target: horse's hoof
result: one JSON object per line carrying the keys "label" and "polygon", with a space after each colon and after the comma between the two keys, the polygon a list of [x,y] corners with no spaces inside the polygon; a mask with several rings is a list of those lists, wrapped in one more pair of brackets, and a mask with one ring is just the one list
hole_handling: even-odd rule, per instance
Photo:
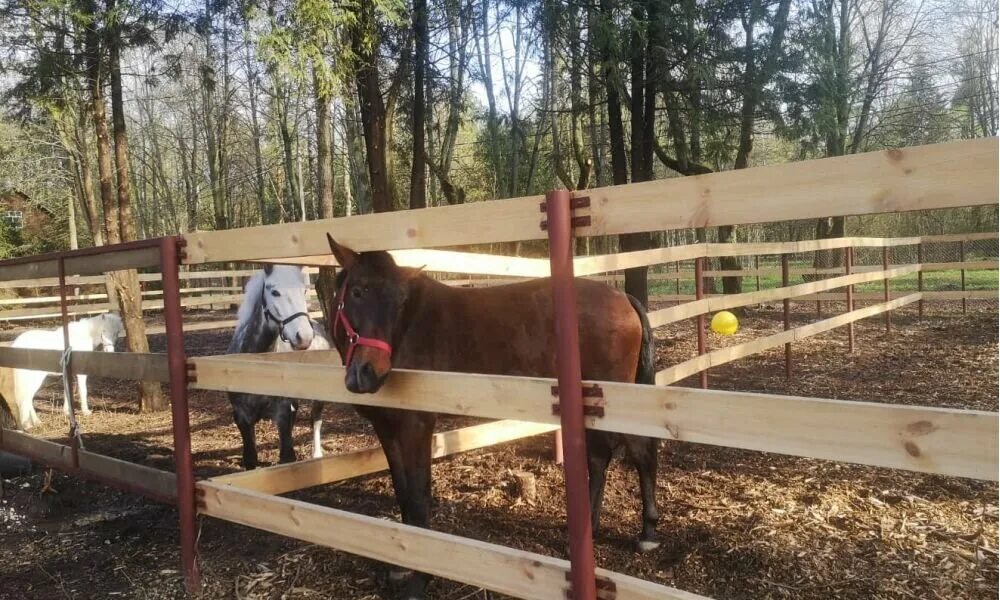
{"label": "horse's hoof", "polygon": [[640,553],[644,553],[649,552],[656,549],[660,546],[660,542],[651,540],[637,540],[637,551]]}
{"label": "horse's hoof", "polygon": [[91,415],[92,414],[92,410],[88,409],[82,409],[81,412],[82,415],[87,416]]}
{"label": "horse's hoof", "polygon": [[413,575],[413,571],[409,569],[403,569],[395,568],[389,570],[388,577],[389,580],[394,583],[398,583],[403,581]]}

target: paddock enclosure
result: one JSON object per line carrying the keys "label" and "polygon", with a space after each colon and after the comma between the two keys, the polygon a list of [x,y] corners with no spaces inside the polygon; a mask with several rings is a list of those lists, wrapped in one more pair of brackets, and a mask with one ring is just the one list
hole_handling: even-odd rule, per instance
{"label": "paddock enclosure", "polygon": [[[11,301],[0,318],[43,318],[107,310],[100,293],[72,292],[72,285],[99,285],[105,272],[136,267],[148,281],[160,280],[162,288],[150,294],[145,307],[162,312],[166,352],[145,354],[72,353],[72,372],[118,379],[159,381],[171,387],[173,473],[89,450],[85,422],[81,446],[3,429],[0,448],[43,464],[178,507],[181,574],[190,593],[201,589],[196,546],[213,543],[198,533],[198,516],[220,519],[520,598],[695,598],[704,596],[602,567],[595,559],[588,507],[584,428],[656,437],[670,442],[667,452],[694,453],[704,445],[936,475],[949,480],[998,480],[998,416],[993,406],[962,409],[935,394],[917,403],[873,402],[714,389],[713,375],[775,347],[785,349],[785,375],[794,378],[799,348],[819,334],[844,328],[844,354],[863,351],[854,331],[863,318],[881,316],[879,327],[898,336],[939,303],[959,303],[976,315],[979,301],[995,307],[996,289],[965,289],[965,271],[997,269],[995,233],[879,238],[859,237],[781,242],[687,245],[607,255],[573,257],[574,237],[998,204],[996,139],[982,139],[581,191],[436,208],[186,235],[0,262],[0,286],[54,286],[60,294]],[[348,394],[336,352],[196,356],[185,345],[185,332],[231,326],[225,321],[185,322],[184,308],[222,306],[239,301],[239,285],[199,286],[198,277],[233,278],[247,272],[226,268],[228,263],[267,262],[334,267],[325,238],[327,232],[355,250],[392,250],[397,262],[447,276],[457,285],[485,285],[514,278],[551,276],[560,342],[558,380],[398,370],[377,395]],[[385,470],[381,449],[374,447],[269,468],[195,479],[188,397],[205,391],[249,391],[318,401],[404,408],[493,421],[462,426],[436,435],[434,456],[442,457],[560,430],[563,444],[569,560],[440,531],[426,530],[306,501],[297,491]],[[653,386],[580,381],[572,276],[607,277],[622,269],[666,264],[675,267],[649,276],[674,291],[652,288],[650,323],[694,344],[678,343]],[[704,318],[717,310],[781,304],[779,330],[725,344],[707,338]],[[781,285],[730,295],[705,295],[703,277],[733,275],[705,268],[707,259],[722,256],[766,257],[770,264],[741,271],[743,277],[781,277]],[[449,249],[463,246],[548,239],[548,259],[477,254]],[[60,352],[0,347],[0,366],[59,371]],[[926,290],[925,273],[961,270],[961,290]],[[838,264],[821,268],[800,265],[792,256],[829,251]],[[961,244],[959,261],[928,261],[934,247]],[[966,246],[981,242],[994,248],[985,256],[965,257]],[[996,314],[986,310],[981,327],[996,331]],[[664,549],[671,547],[669,523],[660,523]],[[702,389],[669,385],[696,377]],[[985,550],[988,561],[996,562],[995,546]],[[804,553],[790,555],[788,561],[811,560]],[[196,276],[201,265],[222,267]],[[995,356],[984,368],[995,376]],[[694,290],[680,289],[691,278]]]}

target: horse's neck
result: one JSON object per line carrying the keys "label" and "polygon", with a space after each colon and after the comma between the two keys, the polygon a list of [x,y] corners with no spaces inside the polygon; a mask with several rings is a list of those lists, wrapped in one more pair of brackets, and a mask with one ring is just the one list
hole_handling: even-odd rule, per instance
{"label": "horse's neck", "polygon": [[248,318],[237,326],[236,331],[228,349],[228,353],[247,353],[269,351],[274,344],[278,336],[278,330],[265,318],[262,306],[258,303]]}
{"label": "horse's neck", "polygon": [[[69,324],[69,339],[70,347],[74,350],[84,350],[91,351],[97,346],[100,340],[100,332],[92,320],[75,321]],[[59,341],[62,342],[62,329],[56,329]]]}

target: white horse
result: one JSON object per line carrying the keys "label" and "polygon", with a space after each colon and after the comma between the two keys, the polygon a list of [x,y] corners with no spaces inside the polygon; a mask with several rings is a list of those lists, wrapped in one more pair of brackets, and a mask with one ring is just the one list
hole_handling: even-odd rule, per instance
{"label": "white horse", "polygon": [[[283,265],[266,265],[264,269],[254,274],[247,282],[243,301],[238,312],[238,323],[227,353],[254,353],[274,351],[298,351],[331,347],[323,329],[308,317],[307,293],[310,283],[302,267]],[[280,463],[293,462],[296,458],[292,442],[292,428],[298,404],[297,400],[286,398],[239,392],[229,392],[235,423],[240,431],[243,443],[243,467],[249,470],[257,467],[255,424],[262,419],[271,419],[279,431]],[[315,442],[318,436],[318,426],[314,419],[314,455],[320,450]]]}
{"label": "white horse", "polygon": [[[27,430],[38,426],[41,422],[33,406],[34,397],[49,374],[60,374],[35,370],[0,368],[0,395],[4,396],[13,416],[21,428]],[[110,312],[68,324],[70,349],[77,351],[92,351],[99,347],[106,352],[114,352],[116,339],[124,336],[124,327],[120,317]],[[61,328],[49,330],[29,330],[19,335],[11,346],[17,348],[64,350],[63,332]],[[86,375],[77,375],[79,394],[82,414],[87,415],[91,414],[88,403]],[[68,398],[64,398],[64,413],[68,414],[70,410]]]}

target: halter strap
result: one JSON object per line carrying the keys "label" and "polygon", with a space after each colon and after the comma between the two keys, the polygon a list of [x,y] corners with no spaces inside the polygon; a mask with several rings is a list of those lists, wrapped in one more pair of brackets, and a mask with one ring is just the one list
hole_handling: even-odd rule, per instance
{"label": "halter strap", "polygon": [[284,326],[300,317],[304,317],[308,320],[310,315],[306,312],[297,312],[282,320],[273,315],[270,311],[266,297],[267,288],[264,284],[262,287],[261,301],[264,313],[265,319],[273,322],[277,325],[279,334],[281,340],[287,343],[292,343],[287,338],[284,332]]}
{"label": "halter strap", "polygon": [[346,277],[337,296],[336,314],[334,319],[333,332],[333,337],[336,341],[339,326],[343,325],[347,340],[347,346],[344,359],[344,366],[349,366],[354,352],[357,346],[366,346],[382,350],[391,358],[392,352],[391,344],[379,339],[360,336],[350,322],[344,309],[347,289],[347,281]]}

